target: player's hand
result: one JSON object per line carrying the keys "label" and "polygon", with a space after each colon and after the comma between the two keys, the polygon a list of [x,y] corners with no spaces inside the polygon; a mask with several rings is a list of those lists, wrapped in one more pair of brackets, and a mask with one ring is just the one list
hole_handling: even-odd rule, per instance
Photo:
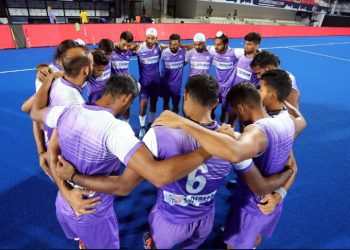
{"label": "player's hand", "polygon": [[293,152],[291,152],[289,156],[288,160],[286,164],[286,168],[288,168],[292,169],[294,174],[297,172],[297,165]]}
{"label": "player's hand", "polygon": [[100,198],[99,196],[87,199],[83,197],[83,195],[87,196],[91,194],[91,191],[78,189],[72,189],[66,193],[64,197],[70,205],[73,210],[78,217],[84,214],[90,214],[96,211],[95,207],[101,203]]}
{"label": "player's hand", "polygon": [[224,124],[216,130],[217,132],[225,134],[235,139],[236,138],[235,135],[233,128],[228,124]]}
{"label": "player's hand", "polygon": [[58,157],[58,161],[56,167],[54,167],[54,170],[57,176],[63,180],[69,180],[71,177],[76,171],[74,167],[60,155]]}
{"label": "player's hand", "polygon": [[165,126],[171,128],[181,128],[181,125],[184,119],[175,113],[170,111],[166,110],[156,119],[152,125],[152,127],[159,126]]}
{"label": "player's hand", "polygon": [[37,72],[37,75],[36,75],[38,79],[42,82],[44,82],[45,77],[46,77],[51,74],[51,72],[50,68],[46,67],[48,68],[44,68]]}
{"label": "player's hand", "polygon": [[268,215],[272,213],[275,209],[282,199],[281,195],[278,193],[272,193],[274,194],[269,194],[264,196],[261,200],[260,203],[262,204],[257,204],[257,205],[262,213],[266,215]]}
{"label": "player's hand", "polygon": [[47,157],[47,152],[43,152],[39,154],[39,162],[40,166],[45,173],[46,175],[51,176],[48,164]]}

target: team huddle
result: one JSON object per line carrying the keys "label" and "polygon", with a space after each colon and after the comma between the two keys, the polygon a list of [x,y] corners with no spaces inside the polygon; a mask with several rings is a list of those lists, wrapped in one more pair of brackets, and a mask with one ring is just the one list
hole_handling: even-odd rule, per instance
{"label": "team huddle", "polygon": [[[204,34],[196,33],[191,44],[182,44],[178,34],[171,34],[168,46],[157,42],[157,29],[150,28],[146,30],[145,41],[139,44],[134,43],[133,34],[127,31],[121,33],[119,41],[114,43],[108,39],[101,39],[97,49],[89,51],[81,41],[65,40],[58,46],[52,63],[37,65],[36,93],[22,105],[22,109],[30,114],[41,167],[57,186],[59,190],[56,199],[56,213],[59,223],[67,238],[78,240],[80,248],[120,248],[118,221],[113,205],[116,195],[126,196],[145,179],[157,187],[157,198],[148,218],[151,232],[144,234],[144,248],[198,248],[212,232],[215,214],[215,195],[231,170],[235,171],[237,178],[236,193],[231,202],[223,233],[223,239],[228,248],[253,248],[259,245],[262,236],[271,237],[282,212],[283,200],[294,181],[297,171],[297,167],[292,148],[297,135],[306,127],[306,122],[299,110],[299,91],[293,74],[280,69],[280,59],[271,52],[259,49],[261,36],[253,31],[244,37],[244,48],[229,48],[229,37],[220,31],[216,34],[213,46],[207,46]],[[139,119],[140,127],[137,137],[129,124],[130,116],[130,107],[137,96],[140,101]],[[137,56],[140,77],[137,81],[129,72],[130,59]],[[156,119],[155,114],[159,96],[163,98],[163,113]],[[189,71],[183,94],[181,90],[184,68],[188,64]],[[221,102],[221,114],[217,122],[214,111]],[[183,117],[178,115],[180,99],[183,98]],[[84,100],[82,90],[86,84],[88,99]],[[147,127],[146,120],[148,102],[150,103]],[[233,131],[237,122],[240,133]],[[213,66],[214,76],[209,74]],[[171,99],[172,108],[169,112]]]}

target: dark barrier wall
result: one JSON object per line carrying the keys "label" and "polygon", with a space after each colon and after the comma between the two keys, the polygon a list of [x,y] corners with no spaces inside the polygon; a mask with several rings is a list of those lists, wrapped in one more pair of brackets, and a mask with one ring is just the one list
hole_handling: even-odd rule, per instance
{"label": "dark barrier wall", "polygon": [[[79,38],[84,40],[88,44],[96,44],[101,38],[108,38],[114,41],[118,41],[121,32],[127,30],[131,31],[134,35],[136,41],[140,41],[144,39],[146,28],[153,27],[158,30],[158,40],[168,40],[171,33],[179,33],[183,39],[192,39],[195,33],[202,32],[209,38],[214,38],[217,31],[221,30],[233,38],[242,38],[248,33],[253,31],[258,32],[264,37],[286,37],[309,36],[333,36],[350,35],[350,28],[330,28],[308,27],[286,26],[270,26],[238,25],[208,24],[88,24],[80,26],[80,31],[76,31],[75,25],[67,24],[55,24],[51,25],[22,25],[24,36],[28,47],[57,46],[62,40],[69,39],[75,39]],[[11,33],[6,32],[5,36],[8,41],[4,46],[0,41],[0,48],[14,48],[13,41],[10,45],[11,37]],[[4,37],[2,31],[0,37]]]}
{"label": "dark barrier wall", "polygon": [[350,16],[340,16],[330,15],[326,15],[323,21],[322,26],[325,27],[350,27]]}

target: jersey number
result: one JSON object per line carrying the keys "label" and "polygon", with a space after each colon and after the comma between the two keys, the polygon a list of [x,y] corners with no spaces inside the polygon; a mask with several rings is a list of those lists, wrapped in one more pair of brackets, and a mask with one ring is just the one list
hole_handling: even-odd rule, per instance
{"label": "jersey number", "polygon": [[199,171],[203,174],[208,173],[208,169],[206,165],[204,164],[202,165],[190,173],[187,180],[186,187],[187,192],[192,194],[196,194],[203,190],[206,184],[206,180],[204,176],[199,176],[201,175],[196,176],[197,171]]}

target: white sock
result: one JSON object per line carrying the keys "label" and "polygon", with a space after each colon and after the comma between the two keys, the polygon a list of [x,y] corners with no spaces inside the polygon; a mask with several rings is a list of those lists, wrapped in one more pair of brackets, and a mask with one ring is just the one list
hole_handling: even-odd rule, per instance
{"label": "white sock", "polygon": [[155,117],[155,113],[153,112],[149,112],[149,118],[148,119],[150,124],[152,124],[154,121]]}
{"label": "white sock", "polygon": [[125,122],[129,123],[130,122],[130,118],[128,119],[124,119]]}
{"label": "white sock", "polygon": [[146,115],[142,116],[139,116],[139,119],[141,127],[145,127]]}

